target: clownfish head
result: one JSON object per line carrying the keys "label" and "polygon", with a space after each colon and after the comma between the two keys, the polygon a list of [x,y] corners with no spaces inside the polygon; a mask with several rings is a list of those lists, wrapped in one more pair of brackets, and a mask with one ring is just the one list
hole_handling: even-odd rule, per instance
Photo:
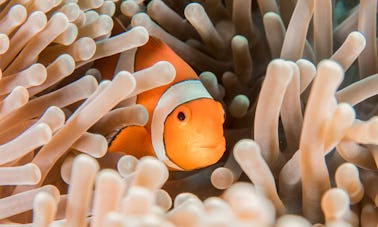
{"label": "clownfish head", "polygon": [[223,135],[223,129],[224,115],[222,105],[218,102],[212,99],[204,98],[200,98],[177,106],[174,111],[170,113],[165,122],[164,129],[164,141],[166,153],[169,159],[184,170],[191,170],[211,165],[217,162],[222,156],[225,150],[225,139]]}
{"label": "clownfish head", "polygon": [[172,85],[162,94],[152,114],[151,123],[151,140],[154,152],[158,159],[164,162],[170,168],[176,170],[191,170],[208,166],[217,162],[222,156],[225,150],[225,140],[223,134],[224,112],[221,104],[213,99],[201,82],[197,79],[183,80]]}

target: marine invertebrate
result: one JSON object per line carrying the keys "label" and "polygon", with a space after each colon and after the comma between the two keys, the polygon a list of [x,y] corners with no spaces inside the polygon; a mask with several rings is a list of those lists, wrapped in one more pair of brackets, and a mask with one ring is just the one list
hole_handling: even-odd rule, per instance
{"label": "marine invertebrate", "polygon": [[[0,1],[0,66],[1,70],[0,149],[0,218],[0,225],[13,226],[59,226],[72,225],[114,226],[147,224],[159,226],[196,226],[243,225],[272,226],[324,224],[374,226],[378,223],[377,192],[377,95],[378,90],[377,75],[376,22],[377,1],[365,0],[352,4],[353,9],[332,21],[332,17],[344,3],[306,0],[276,2],[271,0],[257,1],[257,6],[250,1],[233,0],[189,1],[154,0],[147,2],[138,0],[20,1]],[[226,116],[224,127],[227,149],[223,158],[216,165],[192,172],[168,172],[165,165],[153,158],[145,157],[140,159],[117,152],[107,152],[108,143],[103,135],[130,125],[144,126],[148,121],[148,113],[142,105],[131,104],[128,98],[169,82],[169,63],[155,65],[136,72],[127,69],[133,62],[127,52],[146,43],[150,35],[163,40],[196,71],[209,93],[224,106]],[[106,69],[110,65],[92,64],[96,61],[122,52],[113,80],[104,80],[100,71],[91,67]],[[124,32],[112,36],[111,30],[119,22],[124,28]]]}

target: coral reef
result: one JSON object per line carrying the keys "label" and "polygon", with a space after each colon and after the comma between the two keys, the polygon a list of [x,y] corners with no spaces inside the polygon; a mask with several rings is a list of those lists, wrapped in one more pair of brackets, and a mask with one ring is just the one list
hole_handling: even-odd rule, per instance
{"label": "coral reef", "polygon": [[[0,142],[0,226],[254,226],[377,226],[378,222],[378,63],[376,30],[377,0],[350,1],[280,0],[200,0],[196,1],[178,0],[0,0]],[[163,40],[197,72],[201,81],[212,96],[223,104],[226,118],[224,127],[227,149],[223,158],[213,166],[189,172],[169,172],[164,164],[152,157],[137,159],[133,156],[108,151],[108,137],[115,131],[131,125],[145,125],[149,117],[143,105],[132,104],[132,98],[145,91],[168,83],[174,75],[170,63],[162,62],[135,73],[130,67],[134,62],[128,53],[147,42],[150,35]],[[111,29],[120,25],[123,31],[115,35]],[[105,71],[114,71],[112,78],[104,78]],[[118,64],[109,64],[115,56],[119,57]]]}

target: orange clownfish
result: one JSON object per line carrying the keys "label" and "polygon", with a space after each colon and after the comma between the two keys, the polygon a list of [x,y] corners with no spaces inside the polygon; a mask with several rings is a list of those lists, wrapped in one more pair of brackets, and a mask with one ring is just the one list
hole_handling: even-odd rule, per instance
{"label": "orange clownfish", "polygon": [[134,72],[147,68],[160,61],[168,61],[175,67],[176,73],[176,77],[170,84],[153,89],[140,94],[136,98],[136,103],[143,105],[147,109],[149,116],[149,120],[145,126],[129,126],[119,131],[113,138],[109,146],[109,151],[123,152],[129,154],[139,157],[150,155],[154,156],[165,163],[171,170],[191,170],[208,166],[217,162],[222,156],[225,150],[225,140],[223,134],[224,112],[221,103],[214,100],[205,88],[192,68],[164,43],[158,39],[150,36],[149,41],[143,46],[136,49],[134,57]]}

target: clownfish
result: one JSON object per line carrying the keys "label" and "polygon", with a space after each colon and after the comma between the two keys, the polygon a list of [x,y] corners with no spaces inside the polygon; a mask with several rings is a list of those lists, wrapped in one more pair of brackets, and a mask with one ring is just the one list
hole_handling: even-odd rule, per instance
{"label": "clownfish", "polygon": [[134,62],[134,72],[147,68],[160,61],[168,61],[173,65],[176,71],[176,77],[172,82],[166,85],[149,90],[140,94],[136,98],[136,103],[144,106],[149,114],[149,120],[145,126],[128,126],[115,134],[109,144],[108,152],[121,152],[133,155],[138,158],[145,156],[154,156],[165,163],[171,170],[189,171],[214,164],[222,157],[226,145],[223,133],[224,113],[221,103],[213,99],[201,82],[194,70],[167,45],[157,38],[150,36],[149,40],[145,45],[135,49]]}

